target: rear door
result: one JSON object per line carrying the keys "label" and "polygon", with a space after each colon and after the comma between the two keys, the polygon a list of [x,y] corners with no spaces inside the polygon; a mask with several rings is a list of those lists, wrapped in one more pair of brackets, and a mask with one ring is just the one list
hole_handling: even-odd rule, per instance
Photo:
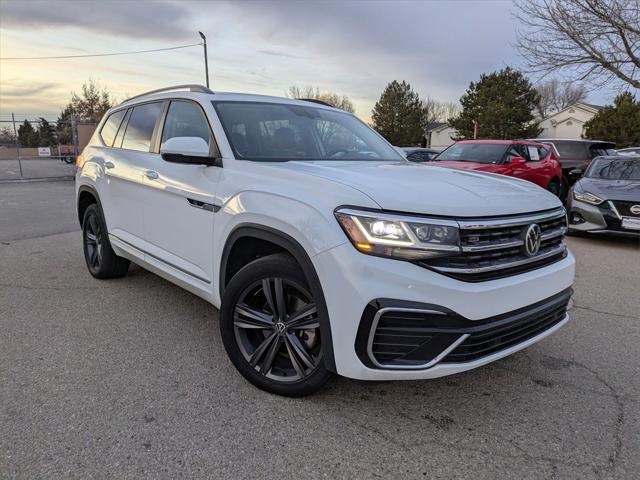
{"label": "rear door", "polygon": [[172,274],[200,287],[213,282],[213,238],[214,216],[218,206],[214,204],[214,196],[221,171],[221,167],[173,163],[163,160],[160,151],[164,143],[175,137],[200,137],[208,143],[211,156],[218,156],[217,148],[210,126],[203,110],[197,102],[181,99],[170,101],[165,110],[156,148],[150,156],[149,172],[144,177],[145,186],[143,204],[147,261],[158,264],[162,268],[170,270]]}
{"label": "rear door", "polygon": [[113,113],[120,114],[123,118],[117,130],[105,131],[108,121],[101,132],[103,141],[111,143],[111,147],[104,151],[104,168],[107,187],[101,195],[109,233],[121,240],[139,249],[144,245],[144,232],[140,199],[143,187],[143,175],[149,160],[149,150],[150,142],[162,111],[162,103],[155,102],[139,105]]}

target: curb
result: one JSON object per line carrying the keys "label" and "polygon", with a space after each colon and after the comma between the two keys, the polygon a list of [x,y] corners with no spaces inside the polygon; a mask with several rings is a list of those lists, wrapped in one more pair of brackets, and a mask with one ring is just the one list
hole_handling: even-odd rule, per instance
{"label": "curb", "polygon": [[62,177],[52,177],[30,178],[8,179],[0,179],[0,184],[11,183],[27,183],[44,182],[67,181],[71,181],[75,179],[75,176],[64,176]]}

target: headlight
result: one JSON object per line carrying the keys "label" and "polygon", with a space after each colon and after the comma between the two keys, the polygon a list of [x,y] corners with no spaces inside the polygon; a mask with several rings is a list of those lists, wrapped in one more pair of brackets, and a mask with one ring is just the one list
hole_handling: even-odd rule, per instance
{"label": "headlight", "polygon": [[604,202],[604,200],[597,196],[588,192],[579,191],[574,188],[573,195],[575,200],[582,201],[589,204],[594,205],[598,205]]}
{"label": "headlight", "polygon": [[387,214],[345,208],[336,211],[335,215],[347,235],[355,247],[361,252],[374,255],[409,260],[415,260],[445,255],[449,256],[460,252],[458,229],[457,223],[452,221],[432,219],[425,220],[417,217]]}

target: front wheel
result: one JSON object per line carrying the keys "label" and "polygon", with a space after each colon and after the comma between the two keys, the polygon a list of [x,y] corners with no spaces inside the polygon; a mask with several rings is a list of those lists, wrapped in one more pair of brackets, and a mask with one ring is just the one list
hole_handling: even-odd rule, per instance
{"label": "front wheel", "polygon": [[320,324],[319,310],[307,284],[304,274],[294,259],[285,254],[275,254],[255,260],[240,270],[231,280],[224,293],[220,315],[220,329],[224,346],[233,364],[245,378],[257,387],[272,393],[287,396],[304,396],[318,391],[329,379],[331,375],[324,365]]}

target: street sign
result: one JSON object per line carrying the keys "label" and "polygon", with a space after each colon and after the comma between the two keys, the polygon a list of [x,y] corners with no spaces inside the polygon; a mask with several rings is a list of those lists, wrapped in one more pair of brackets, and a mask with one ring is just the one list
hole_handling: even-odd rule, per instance
{"label": "street sign", "polygon": [[38,147],[38,156],[51,156],[51,154],[50,147]]}

